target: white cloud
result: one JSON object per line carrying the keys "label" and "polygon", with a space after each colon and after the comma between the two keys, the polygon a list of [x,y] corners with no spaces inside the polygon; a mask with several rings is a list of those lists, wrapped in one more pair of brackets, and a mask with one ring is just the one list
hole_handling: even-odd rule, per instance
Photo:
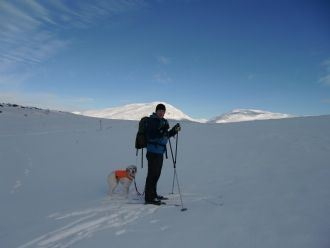
{"label": "white cloud", "polygon": [[[153,79],[156,83],[164,85],[171,84],[169,83],[173,82],[172,78],[169,76],[167,72],[163,71],[159,72],[158,72],[153,75]],[[165,65],[165,66],[170,64],[171,62],[172,64],[172,59],[168,57],[164,56],[158,56],[157,59],[158,63],[162,64],[160,65]]]}
{"label": "white cloud", "polygon": [[62,39],[61,32],[68,29],[81,28],[88,28],[95,24],[102,18],[113,15],[124,13],[131,10],[138,9],[145,5],[144,1],[140,0],[97,0],[92,2],[55,0],[41,1],[33,0],[23,1],[0,0],[0,82],[13,77],[26,69],[42,63],[67,47],[71,43],[66,39]]}
{"label": "white cloud", "polygon": [[17,2],[7,1],[1,1],[0,6],[0,82],[3,82],[10,77],[12,82],[16,76],[18,82],[22,77],[22,72],[25,73],[27,68],[43,62],[68,45],[66,41],[59,39],[56,33],[52,32],[50,28],[46,28],[45,23],[52,23],[47,10],[35,1],[31,0],[32,1],[21,1]]}
{"label": "white cloud", "polygon": [[168,57],[163,56],[159,56],[157,59],[159,63],[166,65],[170,64],[172,61],[172,59]]}
{"label": "white cloud", "polygon": [[32,76],[31,73],[26,72],[18,73],[20,74],[8,73],[1,73],[1,69],[0,72],[0,86],[6,86],[6,87],[10,86],[13,88],[15,88],[20,84],[28,79]]}
{"label": "white cloud", "polygon": [[96,24],[101,20],[110,16],[123,14],[129,11],[138,10],[146,5],[144,0],[106,0],[84,1],[49,0],[45,1],[33,0],[25,0],[21,1],[9,0],[0,0],[0,93],[0,102],[7,102],[30,106],[69,111],[78,111],[88,109],[94,101],[92,98],[63,96],[56,95],[51,93],[43,92],[28,93],[19,91],[21,84],[34,77],[34,73],[37,66],[48,60],[71,45],[70,37],[64,39],[63,33],[71,29],[84,28],[89,28]]}
{"label": "white cloud", "polygon": [[328,104],[330,104],[330,98],[326,99],[323,99],[322,102]]}
{"label": "white cloud", "polygon": [[6,102],[29,106],[69,111],[82,111],[91,108],[94,101],[94,99],[86,97],[61,96],[45,92],[38,92],[30,93],[19,91],[21,84],[34,77],[36,67],[48,60],[71,45],[70,37],[64,38],[63,33],[69,30],[90,28],[106,18],[142,8],[147,4],[142,0],[106,0],[84,1],[49,0],[45,1],[33,0],[25,0],[21,1],[9,0],[0,0],[0,102]]}
{"label": "white cloud", "polygon": [[153,75],[153,80],[158,83],[161,84],[169,84],[173,81],[171,77],[165,72],[159,72],[161,73],[157,73]]}
{"label": "white cloud", "polygon": [[321,77],[319,81],[319,82],[323,84],[323,85],[330,86],[330,59],[327,60],[322,63],[323,67],[324,65],[325,71],[325,76]]}
{"label": "white cloud", "polygon": [[252,73],[247,76],[248,80],[253,80],[257,78],[259,76],[257,74],[253,73]]}
{"label": "white cloud", "polygon": [[327,75],[321,78],[320,81],[323,85],[325,85],[330,86],[330,74],[328,75]]}

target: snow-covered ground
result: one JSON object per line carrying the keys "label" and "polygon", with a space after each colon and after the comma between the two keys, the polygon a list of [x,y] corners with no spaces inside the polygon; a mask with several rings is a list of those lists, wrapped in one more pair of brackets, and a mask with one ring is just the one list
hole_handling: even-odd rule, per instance
{"label": "snow-covered ground", "polygon": [[[176,188],[168,206],[153,206],[133,203],[132,199],[136,198],[133,186],[128,201],[119,196],[111,200],[107,195],[106,175],[111,171],[141,161],[135,157],[134,141],[138,123],[134,121],[106,120],[37,109],[2,106],[0,114],[0,247],[8,248],[123,247],[171,247],[280,248],[326,248],[330,247],[330,116],[310,117],[225,124],[204,124],[189,122],[182,122],[182,131],[179,136],[177,170],[184,204],[188,211],[183,212],[172,203],[180,203]],[[158,192],[167,195],[172,190],[173,168],[170,158],[165,161]],[[141,169],[140,164],[136,182],[139,190],[143,190],[146,168]]]}

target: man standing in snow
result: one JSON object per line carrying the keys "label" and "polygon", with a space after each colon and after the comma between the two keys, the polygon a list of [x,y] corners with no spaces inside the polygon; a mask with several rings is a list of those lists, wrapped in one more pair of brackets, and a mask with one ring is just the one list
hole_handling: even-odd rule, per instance
{"label": "man standing in snow", "polygon": [[158,104],[154,113],[149,117],[147,126],[146,130],[147,138],[147,148],[148,172],[145,187],[145,203],[150,204],[161,205],[161,200],[165,198],[157,194],[157,183],[159,179],[161,173],[163,162],[163,156],[166,151],[166,145],[169,138],[177,134],[181,129],[181,128],[178,122],[170,131],[168,131],[169,127],[168,121],[164,117],[166,110],[165,104]]}

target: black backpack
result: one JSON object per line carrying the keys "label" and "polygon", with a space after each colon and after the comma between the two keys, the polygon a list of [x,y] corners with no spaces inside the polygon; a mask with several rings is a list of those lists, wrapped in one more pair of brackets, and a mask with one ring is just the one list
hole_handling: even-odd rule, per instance
{"label": "black backpack", "polygon": [[149,118],[150,117],[143,117],[139,122],[139,126],[138,131],[136,135],[135,144],[136,152],[136,156],[138,156],[138,150],[141,149],[142,149],[141,162],[141,166],[143,169],[143,148],[146,148],[147,146],[147,129]]}
{"label": "black backpack", "polygon": [[141,149],[147,147],[147,128],[149,117],[143,117],[139,122],[139,126],[138,131],[136,135],[135,144],[135,148],[137,149]]}

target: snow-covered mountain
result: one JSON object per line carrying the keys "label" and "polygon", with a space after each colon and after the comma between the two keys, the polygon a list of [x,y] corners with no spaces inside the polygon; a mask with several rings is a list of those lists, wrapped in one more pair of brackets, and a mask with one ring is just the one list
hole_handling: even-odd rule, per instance
{"label": "snow-covered mountain", "polygon": [[[82,112],[74,112],[77,114],[81,114],[87,116],[94,117],[111,119],[130,120],[140,120],[144,116],[148,116],[155,111],[156,105],[161,102],[152,102],[150,103],[141,103],[129,104],[122,106],[97,110],[90,110]],[[185,114],[183,112],[172,105],[164,102],[161,103],[166,104],[166,118],[174,120],[185,120],[197,122],[200,122],[200,120],[196,120]]]}
{"label": "snow-covered mountain", "polygon": [[[278,113],[274,113],[266,111],[249,109],[237,109],[225,114],[216,117],[209,120],[203,119],[195,119],[187,115],[182,111],[170,104],[164,103],[167,108],[166,114],[166,118],[174,120],[187,120],[195,122],[206,123],[225,123],[230,122],[251,121],[255,120],[276,119],[294,117],[293,115]],[[154,112],[156,105],[160,102],[153,102],[149,103],[142,103],[130,104],[122,106],[98,110],[90,110],[82,112],[75,112],[76,114],[80,114],[86,116],[94,117],[111,119],[130,120],[140,120],[143,116],[147,116]]]}
{"label": "snow-covered mountain", "polygon": [[[167,206],[156,206],[147,205],[133,199],[139,199],[132,184],[128,199],[119,196],[122,189],[118,187],[117,196],[110,198],[107,194],[106,176],[113,170],[124,168],[128,165],[138,163],[137,188],[143,191],[147,168],[140,168],[140,157],[136,158],[134,142],[138,122],[118,120],[102,120],[102,129],[98,119],[65,113],[0,104],[0,248],[44,248],[137,247],[152,248],[156,247],[219,248],[293,248],[330,247],[329,231],[330,223],[330,166],[330,116],[309,117],[218,125],[207,125],[183,121],[179,138],[176,170],[181,188],[183,204],[189,211],[181,212],[181,203],[176,185]],[[164,159],[164,165],[158,185],[158,193],[163,195],[171,192],[173,179],[173,163],[169,153],[169,159]]]}
{"label": "snow-covered mountain", "polygon": [[209,123],[222,123],[235,122],[248,121],[259,120],[274,119],[278,119],[294,117],[295,116],[287,114],[279,113],[275,113],[266,111],[250,109],[236,109],[232,111],[221,115],[214,118],[209,121]]}

